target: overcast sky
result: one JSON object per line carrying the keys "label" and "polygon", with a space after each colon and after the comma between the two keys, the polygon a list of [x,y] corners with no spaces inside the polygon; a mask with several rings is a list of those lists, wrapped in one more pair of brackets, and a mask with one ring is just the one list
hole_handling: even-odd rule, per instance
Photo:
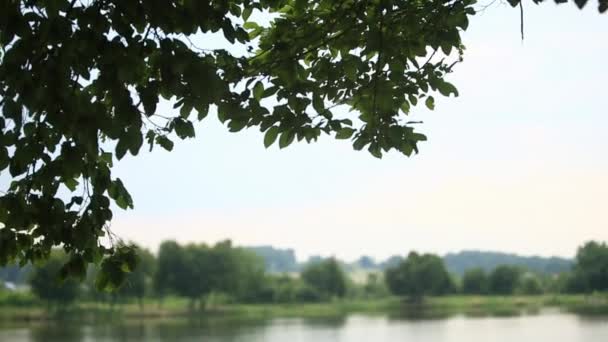
{"label": "overcast sky", "polygon": [[538,7],[529,5],[526,11],[526,38],[522,43],[519,33],[519,11],[496,5],[474,19],[463,39],[467,48],[464,61],[450,78],[460,91],[460,98],[438,99],[434,113],[418,107],[417,116],[426,122],[419,128],[429,137],[418,156],[409,159],[396,153],[379,160],[366,153],[353,151],[349,143],[326,138],[313,145],[295,144],[284,150],[263,148],[261,133],[254,129],[232,135],[213,117],[197,125],[197,139],[178,143],[172,153],[157,151],[119,162],[114,173],[123,179],[135,200],[135,210],[116,213],[112,231],[154,250],[163,239],[175,239],[181,242],[213,242],[227,238],[244,245],[268,244],[295,248],[300,259],[313,254],[332,255],[351,260],[365,253],[379,259],[414,250],[442,253],[470,249],[496,250],[526,254],[573,256],[578,245],[589,239],[608,240],[608,91],[608,15],[598,15],[594,5],[581,12],[572,5],[556,6],[551,2]]}

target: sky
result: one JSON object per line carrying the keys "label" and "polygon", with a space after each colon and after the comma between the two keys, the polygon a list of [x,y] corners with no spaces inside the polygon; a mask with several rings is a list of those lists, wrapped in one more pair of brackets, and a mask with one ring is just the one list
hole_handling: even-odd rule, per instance
{"label": "sky", "polygon": [[570,5],[547,3],[540,6],[527,5],[525,13],[525,41],[520,40],[519,10],[496,4],[473,18],[463,39],[467,48],[464,61],[449,78],[460,90],[460,97],[437,99],[435,112],[417,107],[415,116],[425,122],[419,129],[430,139],[420,146],[420,154],[409,159],[394,152],[379,160],[364,152],[354,151],[349,142],[324,138],[314,144],[297,143],[282,151],[275,146],[265,150],[260,132],[256,129],[231,134],[214,117],[197,124],[197,139],[177,143],[172,153],[158,150],[135,157],[128,156],[116,165],[114,173],[123,180],[135,200],[135,210],[116,212],[112,232],[155,251],[161,241],[172,238],[180,242],[212,243],[228,238],[240,245],[269,245],[295,249],[300,260],[316,254],[352,260],[364,254],[380,259],[414,250],[442,254],[467,249],[493,250],[532,255],[572,257],[580,244],[590,239],[608,240],[608,122],[606,111],[608,72],[608,15],[598,15],[593,2],[583,12]]}

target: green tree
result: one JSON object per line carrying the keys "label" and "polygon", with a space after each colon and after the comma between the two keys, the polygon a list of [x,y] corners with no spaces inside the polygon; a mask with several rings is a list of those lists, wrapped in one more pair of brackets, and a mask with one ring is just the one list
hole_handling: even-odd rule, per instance
{"label": "green tree", "polygon": [[516,288],[516,292],[521,294],[530,295],[538,295],[544,292],[540,279],[535,275],[531,273],[525,273],[520,277],[519,282]]}
{"label": "green tree", "polygon": [[466,271],[463,277],[462,284],[462,289],[463,293],[468,294],[486,294],[488,291],[488,278],[484,270],[480,268],[475,268]]}
{"label": "green tree", "polygon": [[[417,132],[405,116],[420,103],[433,110],[437,94],[445,96],[458,95],[458,91],[446,78],[463,56],[461,33],[467,29],[475,0],[380,1],[290,0],[241,0],[207,1],[182,0],[148,1],[3,0],[0,5],[0,172],[9,174],[12,182],[0,195],[0,266],[17,259],[35,262],[46,257],[51,248],[61,245],[70,255],[72,264],[103,261],[97,285],[117,289],[134,265],[132,252],[120,245],[105,248],[99,240],[108,233],[112,202],[122,209],[133,208],[133,200],[120,179],[112,175],[112,166],[127,154],[137,155],[144,145],[172,150],[174,138],[185,139],[195,137],[194,123],[214,111],[233,133],[252,126],[263,132],[266,147],[277,141],[282,149],[296,140],[314,141],[323,133],[339,139],[351,139],[356,150],[366,149],[377,158],[393,149],[410,156],[427,137]],[[209,48],[207,42],[215,32],[235,49]],[[274,19],[267,24],[251,21],[253,12],[273,13]],[[343,119],[333,115],[337,107],[347,107],[357,113]],[[161,99],[174,106],[175,114],[158,109]],[[82,278],[87,267],[71,267],[66,269]],[[599,0],[600,11],[606,10],[608,0]],[[588,1],[576,0],[580,7]]]}
{"label": "green tree", "polygon": [[67,257],[64,253],[57,251],[53,251],[50,256],[44,264],[33,269],[29,282],[32,292],[41,299],[47,301],[50,305],[52,304],[64,306],[73,302],[79,296],[79,283],[74,279],[69,278],[61,280],[59,276],[63,266],[67,261]]}
{"label": "green tree", "polygon": [[407,296],[414,301],[421,301],[424,295],[440,295],[449,291],[452,286],[450,277],[441,258],[439,256],[431,254],[419,254],[415,252],[411,252],[406,259],[402,261],[396,266],[387,268],[385,272],[385,279],[390,290],[393,294],[401,296]]}
{"label": "green tree", "polygon": [[603,242],[590,241],[578,248],[573,276],[578,279],[579,284],[575,285],[581,290],[586,291],[603,291],[608,290],[608,246]]}
{"label": "green tree", "polygon": [[509,295],[513,294],[518,283],[520,275],[521,274],[520,269],[514,266],[506,265],[499,265],[490,273],[488,281],[489,289],[490,294]]}
{"label": "green tree", "polygon": [[338,262],[335,258],[330,258],[320,262],[310,264],[302,271],[301,276],[304,281],[324,297],[328,298],[335,297],[343,297],[346,293],[347,280],[345,275]]}
{"label": "green tree", "polygon": [[234,272],[232,277],[235,283],[232,290],[227,293],[231,295],[236,299],[242,302],[267,302],[272,301],[273,294],[266,273],[264,259],[260,257],[253,252],[249,250],[241,248],[236,248],[232,251],[236,260]]}
{"label": "green tree", "polygon": [[157,264],[155,257],[148,250],[137,247],[138,262],[138,266],[135,270],[128,274],[124,284],[123,284],[118,293],[121,296],[129,298],[136,298],[143,309],[143,301],[144,297],[151,295],[153,290],[152,285]]}
{"label": "green tree", "polygon": [[380,298],[388,296],[390,293],[383,278],[382,279],[382,274],[374,273],[369,273],[367,276],[366,282],[363,288],[363,293],[366,298]]}
{"label": "green tree", "polygon": [[174,293],[178,283],[183,279],[183,275],[187,273],[185,267],[181,246],[174,241],[165,241],[160,245],[157,260],[156,272],[153,278],[153,286],[155,294],[161,299],[165,296],[173,292]]}
{"label": "green tree", "polygon": [[177,268],[175,271],[182,272],[175,274],[176,283],[174,285],[176,293],[191,300],[191,306],[193,309],[197,300],[201,308],[203,307],[205,298],[202,298],[212,292],[213,286],[213,277],[212,268],[218,269],[213,264],[210,248],[204,244],[189,244],[181,250],[182,255],[181,262],[184,264],[176,264]]}
{"label": "green tree", "polygon": [[273,297],[267,293],[267,286],[263,260],[250,251],[232,246],[230,241],[220,242],[213,246],[209,246],[205,244],[192,244],[181,246],[175,242],[169,241],[161,244],[157,261],[157,268],[154,278],[154,287],[159,297],[171,293],[190,298],[193,309],[197,301],[202,308],[211,293],[225,294],[241,301],[255,302],[263,298]]}

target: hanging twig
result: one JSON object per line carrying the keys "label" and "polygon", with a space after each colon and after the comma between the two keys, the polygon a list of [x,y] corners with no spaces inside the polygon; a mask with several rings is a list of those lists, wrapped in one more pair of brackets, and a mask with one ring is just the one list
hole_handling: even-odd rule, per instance
{"label": "hanging twig", "polygon": [[523,1],[521,1],[519,2],[520,8],[520,21],[521,35],[522,43],[524,40],[524,16]]}

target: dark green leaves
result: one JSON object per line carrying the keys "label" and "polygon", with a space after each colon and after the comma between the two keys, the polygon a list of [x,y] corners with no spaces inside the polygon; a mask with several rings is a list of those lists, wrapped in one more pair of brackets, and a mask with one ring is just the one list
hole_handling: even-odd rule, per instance
{"label": "dark green leaves", "polygon": [[428,109],[433,110],[434,110],[435,106],[435,101],[433,97],[432,96],[428,96],[426,100],[425,99],[425,104]]}
{"label": "dark green leaves", "polygon": [[193,125],[191,121],[185,120],[180,118],[176,118],[173,122],[175,132],[179,138],[183,139],[195,137],[195,133]]}
{"label": "dark green leaves", "polygon": [[275,126],[273,126],[268,129],[265,134],[264,139],[264,146],[267,148],[271,146],[276,140],[278,136],[279,132],[279,128]]}
{"label": "dark green leaves", "polygon": [[351,128],[343,128],[339,130],[336,135],[336,139],[348,139],[352,137],[352,136],[355,132],[355,130]]}
{"label": "dark green leaves", "polygon": [[117,180],[112,181],[108,189],[108,193],[111,198],[115,200],[116,204],[122,209],[126,209],[128,208],[133,209],[133,203],[132,199],[130,195],[119,178],[115,179]]}
{"label": "dark green leaves", "polygon": [[[598,0],[599,6],[598,4],[598,9],[600,13],[605,13],[608,9],[608,0]],[[584,8],[589,1],[587,0],[573,0],[573,1],[577,6],[580,9]],[[519,5],[521,1],[522,0],[508,0],[509,4],[513,7],[515,7]],[[568,2],[568,0],[555,0],[555,3],[559,4]],[[543,0],[533,0],[536,4],[540,3],[545,1]]]}
{"label": "dark green leaves", "polygon": [[265,90],[263,85],[262,82],[257,82],[254,87],[253,90],[253,94],[255,99],[259,102],[264,96],[264,90]]}
{"label": "dark green leaves", "polygon": [[137,267],[138,261],[135,247],[129,246],[120,246],[113,254],[102,261],[100,271],[96,283],[96,288],[100,291],[114,291],[120,288],[123,284],[127,274],[133,271]]}
{"label": "dark green leaves", "polygon": [[1,148],[0,146],[0,171],[4,170],[10,163],[10,157],[8,153],[8,149],[6,147],[2,146]]}
{"label": "dark green leaves", "polygon": [[444,96],[449,97],[452,93],[456,98],[459,94],[458,91],[455,86],[448,82],[441,82],[437,87],[440,93]]}
{"label": "dark green leaves", "polygon": [[156,137],[156,142],[162,147],[169,152],[173,150],[174,144],[170,139],[165,136],[161,136],[163,135]]}
{"label": "dark green leaves", "polygon": [[282,149],[290,145],[294,140],[295,136],[295,132],[292,130],[288,130],[281,133],[279,140],[279,147]]}

